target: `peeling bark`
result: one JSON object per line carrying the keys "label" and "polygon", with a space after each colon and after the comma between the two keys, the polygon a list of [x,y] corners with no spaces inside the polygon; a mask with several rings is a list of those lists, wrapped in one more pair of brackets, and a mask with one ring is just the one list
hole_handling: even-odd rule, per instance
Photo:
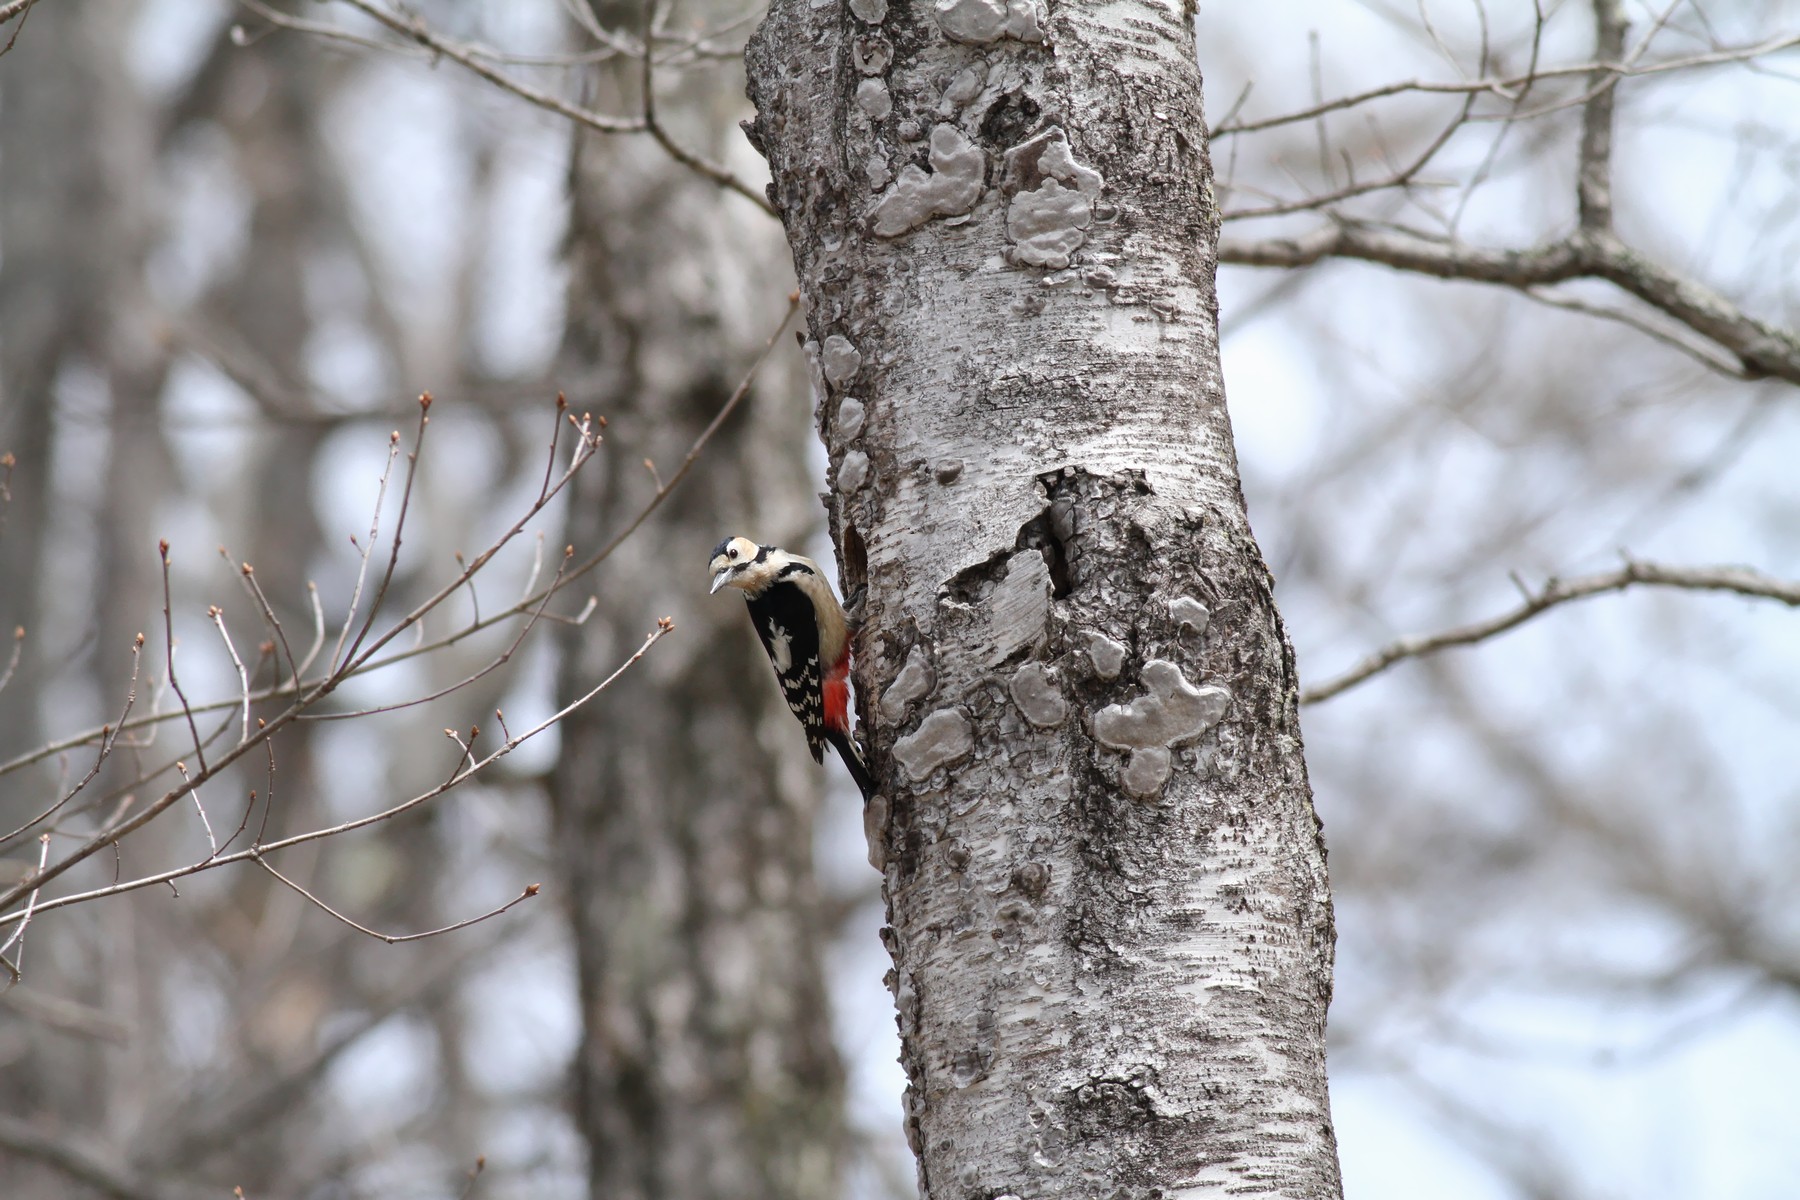
{"label": "peeling bark", "polygon": [[831,453],[832,517],[847,593],[867,586],[856,678],[882,795],[872,816],[872,857],[885,869],[893,986],[909,1082],[905,1117],[926,1197],[1244,1196],[1333,1197],[1341,1192],[1323,1070],[1333,931],[1322,844],[1302,761],[1294,663],[1243,508],[1217,356],[1216,227],[1189,9],[1149,2],[1046,7],[1034,0],[948,0],[912,5],[779,0],[749,48],[753,141],[768,157],[807,309],[819,426]]}

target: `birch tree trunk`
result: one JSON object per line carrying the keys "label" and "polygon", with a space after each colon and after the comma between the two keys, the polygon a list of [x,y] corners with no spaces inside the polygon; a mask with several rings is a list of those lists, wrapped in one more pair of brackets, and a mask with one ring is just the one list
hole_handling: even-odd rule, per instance
{"label": "birch tree trunk", "polygon": [[807,308],[821,429],[830,450],[834,527],[847,591],[868,587],[855,676],[884,798],[871,814],[872,855],[884,868],[907,1091],[906,1123],[927,1197],[1338,1196],[1340,1188],[1323,1061],[1334,936],[1323,850],[1302,760],[1294,664],[1242,501],[1218,361],[1214,275],[1217,226],[1190,9],[1146,2],[1046,7],[1038,0],[936,0],[935,5],[779,0],[749,48],[754,143],[768,156]]}

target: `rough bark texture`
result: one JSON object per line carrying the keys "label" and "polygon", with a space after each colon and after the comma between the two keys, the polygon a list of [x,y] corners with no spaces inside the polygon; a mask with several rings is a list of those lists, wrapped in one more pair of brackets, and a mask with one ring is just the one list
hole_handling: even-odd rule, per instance
{"label": "rough bark texture", "polygon": [[831,451],[835,530],[848,590],[868,585],[856,680],[885,799],[872,815],[873,851],[885,868],[910,1137],[928,1197],[1336,1196],[1340,1190],[1323,1063],[1333,932],[1322,845],[1301,756],[1294,665],[1242,502],[1218,362],[1214,259],[1217,233],[1190,11],[1180,4],[1043,5],[1032,0],[849,1],[848,7],[780,0],[749,49],[754,141],[768,155],[807,307],[821,429]]}
{"label": "rough bark texture", "polygon": [[[554,788],[577,946],[584,1033],[575,1068],[578,1122],[588,1147],[591,1195],[608,1200],[836,1200],[843,1149],[842,1075],[834,1047],[819,956],[827,935],[811,865],[813,816],[827,775],[811,762],[737,596],[708,596],[705,566],[713,546],[726,534],[800,545],[814,526],[816,505],[802,438],[804,378],[778,370],[762,378],[678,492],[601,570],[596,617],[565,641],[562,694],[578,694],[619,663],[663,615],[675,617],[677,632],[618,686],[566,721]],[[765,218],[676,165],[649,142],[583,140],[573,178],[571,321],[565,352],[571,404],[608,417],[603,473],[583,482],[571,522],[571,542],[590,549],[619,531],[648,501],[656,483],[646,458],[667,477],[781,319],[787,282],[780,239]],[[729,80],[691,76],[685,104],[729,104]]]}

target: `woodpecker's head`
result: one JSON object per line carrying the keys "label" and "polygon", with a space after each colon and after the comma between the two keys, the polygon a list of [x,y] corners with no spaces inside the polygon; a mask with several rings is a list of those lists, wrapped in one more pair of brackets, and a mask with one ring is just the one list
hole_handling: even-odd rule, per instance
{"label": "woodpecker's head", "polygon": [[762,591],[772,579],[774,565],[770,561],[771,550],[741,536],[725,539],[714,549],[709,568],[712,578],[711,592],[715,593],[725,586],[737,587],[753,595]]}

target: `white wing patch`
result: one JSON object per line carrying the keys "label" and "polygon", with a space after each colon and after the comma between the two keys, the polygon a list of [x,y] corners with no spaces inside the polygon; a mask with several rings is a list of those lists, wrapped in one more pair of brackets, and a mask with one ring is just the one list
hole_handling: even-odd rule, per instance
{"label": "white wing patch", "polygon": [[773,664],[778,673],[786,674],[792,667],[791,645],[791,636],[781,625],[771,624],[769,635],[769,649]]}

